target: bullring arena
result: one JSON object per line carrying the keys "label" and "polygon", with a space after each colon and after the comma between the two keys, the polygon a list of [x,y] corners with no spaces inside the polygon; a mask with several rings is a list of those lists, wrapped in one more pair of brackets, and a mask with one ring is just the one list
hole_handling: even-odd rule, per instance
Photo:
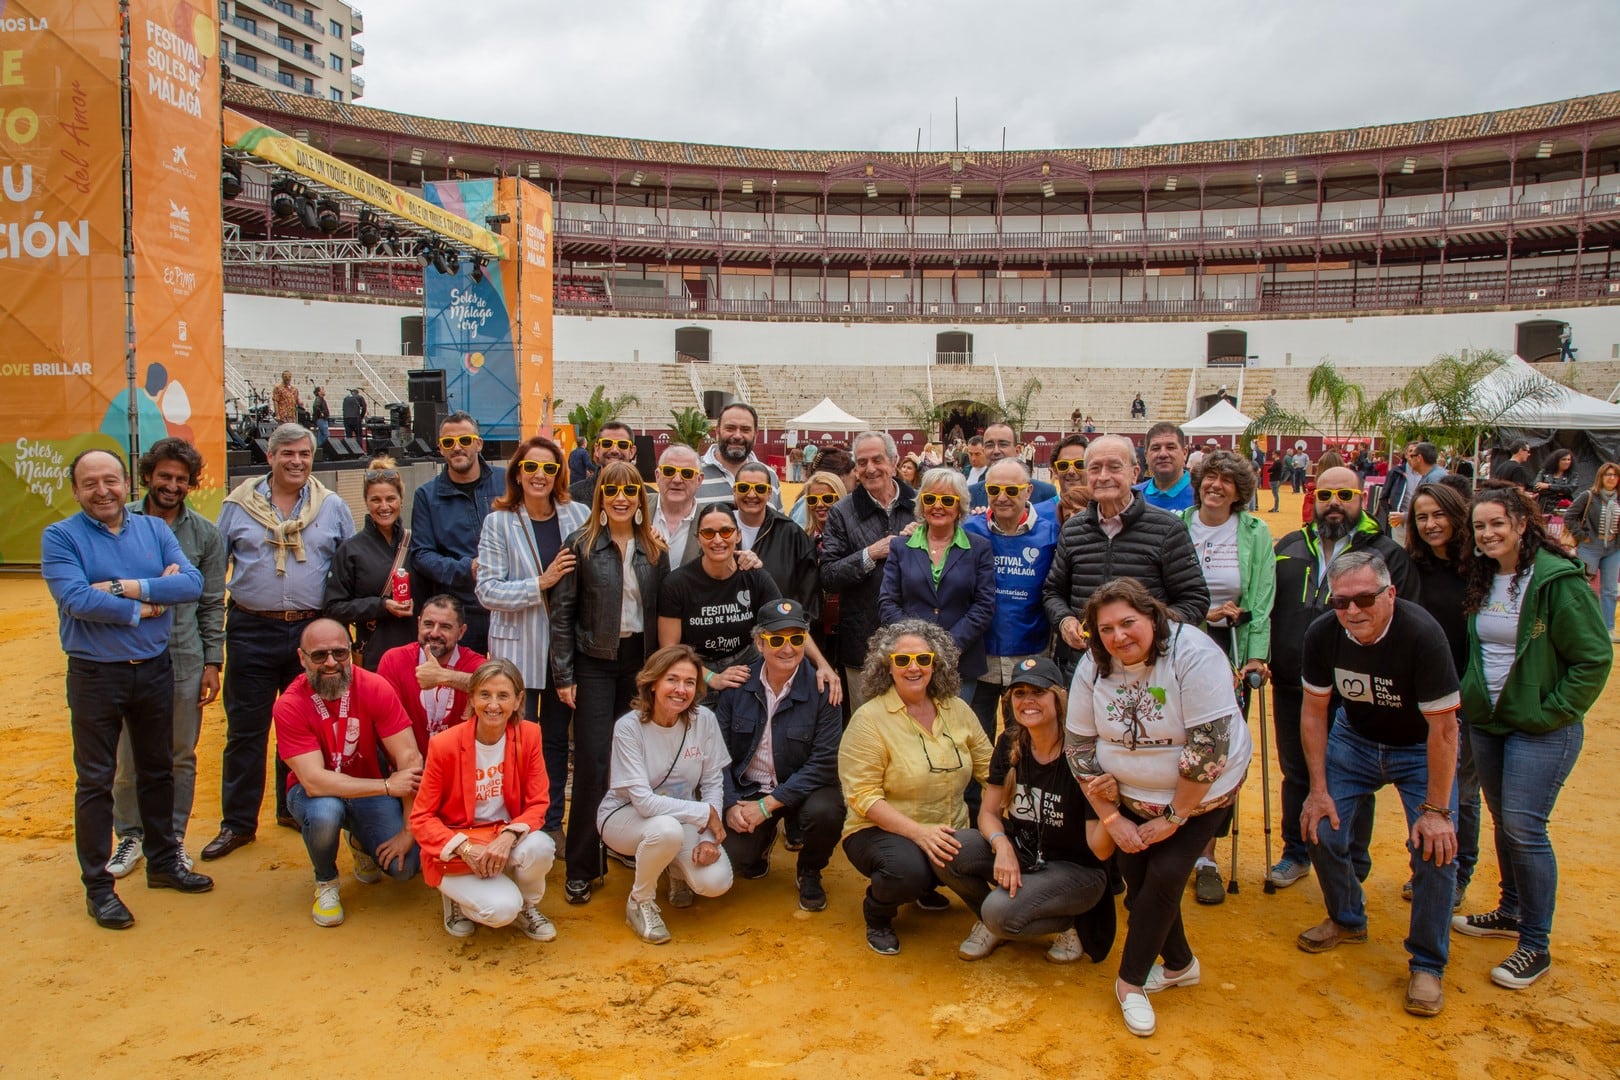
{"label": "bullring arena", "polygon": [[[1412,370],[1443,354],[1515,356],[1599,399],[1620,393],[1620,92],[1406,124],[1169,145],[998,152],[787,151],[574,134],[413,116],[227,80],[225,106],[416,194],[431,182],[520,176],[555,198],[554,393],[564,413],[598,388],[635,397],[621,415],[653,452],[668,443],[671,410],[745,400],[761,414],[759,455],[781,465],[791,445],[849,437],[789,423],[826,397],[912,450],[1020,400],[1038,468],[1077,415],[1139,440],[1152,421],[1191,419],[1224,392],[1251,413],[1267,398],[1312,420],[1311,453],[1341,431],[1306,391],[1311,369],[1326,359],[1373,394],[1404,385]],[[1220,907],[1182,906],[1205,973],[1201,987],[1159,995],[1160,1034],[1145,1043],[1122,1030],[1110,992],[1114,958],[1057,967],[1018,943],[977,964],[955,957],[970,913],[905,911],[901,956],[876,957],[862,945],[861,877],[836,854],[824,913],[801,912],[785,869],[668,917],[675,942],[655,950],[632,938],[620,919],[629,873],[613,866],[595,903],[565,906],[559,864],[543,905],[559,932],[550,945],[487,929],[462,942],[443,934],[438,897],[419,881],[357,888],[342,856],[347,924],[329,931],[309,925],[309,865],[299,839],[265,810],[257,844],[206,868],[218,885],[205,899],[121,886],[141,923],[113,937],[82,916],[72,842],[72,767],[54,606],[36,575],[0,576],[9,709],[0,728],[14,782],[0,805],[0,927],[12,942],[0,1008],[0,1070],[19,1076],[500,1075],[647,1077],[664,1075],[1002,1077],[1587,1077],[1620,1075],[1620,933],[1609,780],[1620,768],[1620,698],[1610,689],[1589,716],[1586,747],[1552,820],[1561,871],[1552,974],[1521,995],[1488,982],[1500,943],[1454,936],[1443,1016],[1423,1021],[1400,1011],[1407,912],[1396,800],[1381,799],[1368,890],[1371,942],[1320,957],[1299,952],[1292,937],[1323,916],[1316,880],[1265,895],[1259,767],[1252,768],[1240,802],[1238,891]],[[248,163],[237,195],[224,200],[225,386],[235,476],[263,468],[250,418],[284,370],[298,387],[357,388],[389,422],[376,437],[431,476],[432,455],[411,450],[441,415],[410,401],[410,372],[423,368],[424,260],[365,241],[353,206],[319,237],[271,212],[273,172]],[[214,833],[225,714],[217,702],[205,709],[190,851]],[[364,513],[352,454],[325,464],[358,521]],[[1300,522],[1301,497],[1284,491],[1281,513],[1262,515],[1278,537]],[[1486,832],[1475,893],[1494,889],[1495,857]],[[1557,363],[1564,324],[1582,350],[1578,364]]]}

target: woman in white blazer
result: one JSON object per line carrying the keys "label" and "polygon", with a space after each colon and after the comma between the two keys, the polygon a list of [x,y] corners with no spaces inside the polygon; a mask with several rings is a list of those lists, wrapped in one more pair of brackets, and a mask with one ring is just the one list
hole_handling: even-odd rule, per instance
{"label": "woman in white blazer", "polygon": [[568,762],[571,710],[559,700],[549,675],[550,631],[547,591],[574,569],[574,556],[561,542],[587,521],[588,507],[570,501],[566,460],[558,444],[539,435],[520,443],[506,466],[504,494],[496,499],[482,525],[475,590],[479,601],[490,614],[489,655],[509,660],[517,666],[526,684],[526,715],[539,721],[551,799],[542,828],[550,834],[561,830]]}

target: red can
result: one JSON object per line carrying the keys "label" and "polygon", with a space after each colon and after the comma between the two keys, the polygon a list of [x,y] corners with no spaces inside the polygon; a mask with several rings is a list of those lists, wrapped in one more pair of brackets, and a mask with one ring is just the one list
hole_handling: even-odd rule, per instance
{"label": "red can", "polygon": [[402,568],[393,572],[391,580],[391,591],[392,599],[399,603],[409,604],[412,600],[409,573]]}

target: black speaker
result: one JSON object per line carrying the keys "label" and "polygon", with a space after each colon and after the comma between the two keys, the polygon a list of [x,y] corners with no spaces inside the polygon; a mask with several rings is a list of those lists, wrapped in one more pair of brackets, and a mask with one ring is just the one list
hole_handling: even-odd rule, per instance
{"label": "black speaker", "polygon": [[445,403],[447,399],[446,371],[435,369],[416,369],[407,372],[408,385],[407,400],[412,403],[425,402]]}
{"label": "black speaker", "polygon": [[251,441],[250,450],[253,465],[267,464],[269,451],[267,438],[257,438]]}
{"label": "black speaker", "polygon": [[644,482],[650,484],[654,483],[657,458],[657,452],[653,437],[648,435],[634,435],[633,440],[636,447],[636,456],[635,463]]}
{"label": "black speaker", "polygon": [[424,440],[431,446],[437,446],[438,430],[447,414],[442,399],[438,401],[416,401],[413,407],[413,419],[412,430],[415,437]]}
{"label": "black speaker", "polygon": [[332,436],[323,450],[324,460],[342,462],[354,460],[362,456],[363,450],[358,440],[337,436]]}
{"label": "black speaker", "polygon": [[249,449],[241,448],[229,448],[226,454],[227,470],[232,471],[251,468],[254,464],[253,454]]}
{"label": "black speaker", "polygon": [[409,458],[417,459],[430,457],[434,456],[436,449],[434,444],[417,437],[411,437],[405,447],[405,455]]}

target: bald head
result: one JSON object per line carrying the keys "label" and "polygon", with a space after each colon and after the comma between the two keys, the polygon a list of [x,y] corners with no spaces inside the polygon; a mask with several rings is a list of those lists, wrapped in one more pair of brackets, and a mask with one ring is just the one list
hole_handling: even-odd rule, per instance
{"label": "bald head", "polygon": [[1361,479],[1355,471],[1347,467],[1331,467],[1318,475],[1316,482],[1318,488],[1353,488],[1360,491],[1362,487]]}
{"label": "bald head", "polygon": [[302,632],[300,639],[300,648],[307,652],[316,649],[332,647],[336,644],[343,644],[349,642],[349,635],[345,626],[335,620],[327,618],[318,618],[309,623]]}
{"label": "bald head", "polygon": [[987,470],[984,478],[986,483],[1013,484],[1021,484],[1029,481],[1029,472],[1017,458],[1004,458],[990,465]]}
{"label": "bald head", "polygon": [[660,456],[659,465],[665,464],[696,467],[700,462],[700,458],[697,452],[691,447],[682,443],[673,443]]}
{"label": "bald head", "polygon": [[1087,447],[1085,458],[1089,462],[1094,455],[1106,448],[1113,453],[1123,453],[1128,459],[1135,460],[1135,449],[1133,444],[1123,436],[1108,434],[1104,434],[1092,440]]}
{"label": "bald head", "polygon": [[[1330,542],[1336,542],[1348,535],[1356,528],[1364,510],[1360,479],[1355,471],[1345,467],[1332,467],[1322,471],[1317,478],[1312,514],[1320,537]],[[1340,496],[1346,492],[1354,492],[1353,497],[1345,499]]]}

